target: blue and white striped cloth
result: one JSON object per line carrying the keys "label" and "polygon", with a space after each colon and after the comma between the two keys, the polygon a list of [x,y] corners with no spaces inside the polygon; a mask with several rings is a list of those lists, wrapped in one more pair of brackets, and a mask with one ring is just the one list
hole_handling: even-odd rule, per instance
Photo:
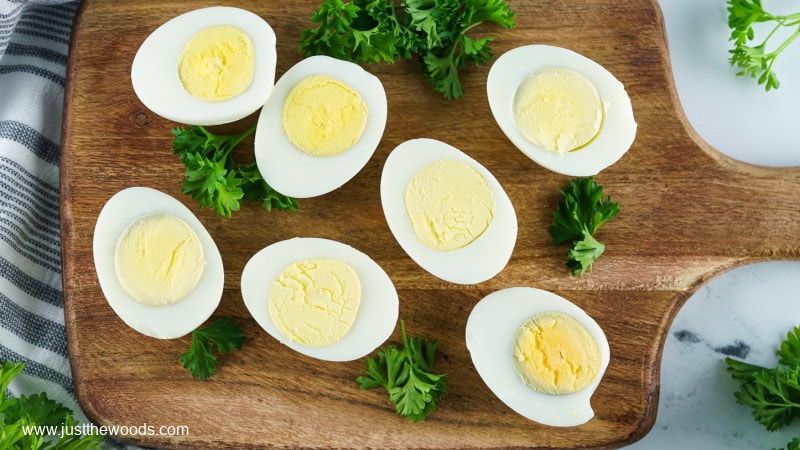
{"label": "blue and white striped cloth", "polygon": [[80,421],[86,420],[76,401],[67,351],[64,321],[60,255],[59,172],[61,131],[65,77],[70,35],[79,1],[61,0],[39,1],[0,0],[0,361],[24,362],[26,369],[8,386],[12,396],[42,392],[72,409]]}

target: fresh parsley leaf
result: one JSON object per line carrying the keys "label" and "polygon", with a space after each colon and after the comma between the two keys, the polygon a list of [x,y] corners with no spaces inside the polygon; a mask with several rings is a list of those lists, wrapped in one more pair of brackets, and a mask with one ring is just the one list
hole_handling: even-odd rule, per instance
{"label": "fresh parsley leaf", "polygon": [[768,369],[764,367],[736,360],[729,357],[724,360],[727,364],[727,370],[731,375],[735,379],[742,382],[747,382],[751,381],[755,373],[763,371]]}
{"label": "fresh parsley leaf", "polygon": [[300,48],[307,56],[319,54],[325,54],[343,60],[352,60],[351,52],[355,47],[355,40],[352,29],[351,24],[361,9],[354,3],[344,3],[340,0],[324,0],[316,11],[311,16],[312,22],[319,24],[317,28],[301,31]]}
{"label": "fresh parsley leaf", "polygon": [[239,166],[239,173],[241,177],[241,186],[243,193],[242,201],[258,201],[268,211],[274,209],[284,211],[295,211],[300,208],[297,199],[280,194],[269,186],[263,178],[255,162],[248,165]]}
{"label": "fresh parsley leaf", "polygon": [[27,416],[28,420],[38,425],[49,426],[56,426],[61,425],[63,419],[67,414],[71,414],[71,410],[56,401],[49,399],[45,393],[40,393],[29,396],[21,395],[15,403],[4,411],[6,415],[6,420],[13,422]]}
{"label": "fresh parsley leaf", "polygon": [[787,336],[776,353],[779,357],[779,361],[775,368],[767,368],[735,360],[731,358],[725,358],[728,372],[740,383],[739,388],[734,395],[738,403],[751,407],[754,419],[768,430],[773,431],[791,424],[795,418],[800,417],[800,347],[798,339],[800,335],[800,327],[795,327]]}
{"label": "fresh parsley leaf", "polygon": [[[440,57],[435,52],[428,52],[423,56],[424,70],[435,91],[442,93],[446,98],[451,99],[463,98],[464,93],[462,84],[458,76],[458,66],[457,61],[453,56],[452,52]],[[451,49],[455,52],[455,46]]]}
{"label": "fresh parsley leaf", "polygon": [[215,370],[218,363],[217,358],[212,354],[215,346],[218,353],[222,354],[230,352],[234,349],[240,350],[245,339],[243,332],[229,317],[225,317],[204,328],[198,328],[192,332],[192,340],[189,350],[179,357],[179,361],[183,363],[184,368],[188,369],[194,378],[198,378],[202,381],[215,374]]}
{"label": "fresh parsley leaf", "polygon": [[199,204],[201,208],[213,208],[216,215],[230,217],[233,211],[239,211],[242,201],[259,201],[268,212],[274,209],[292,211],[299,209],[299,204],[297,200],[274,191],[262,178],[255,163],[247,165],[237,165],[232,158],[232,151],[239,143],[255,131],[255,125],[238,134],[226,136],[214,134],[201,126],[192,125],[187,129],[178,127],[172,131],[174,136],[172,145],[173,153],[179,156],[186,169],[186,175],[182,182],[183,188],[182,192],[191,195]]}
{"label": "fresh parsley leaf", "polygon": [[473,0],[472,3],[474,10],[471,20],[474,23],[490,22],[507,28],[511,28],[516,25],[514,23],[515,14],[503,0]]}
{"label": "fresh parsley leaf", "polygon": [[782,342],[778,351],[777,350],[777,355],[779,358],[779,364],[787,366],[800,366],[800,327],[795,327],[794,329],[787,333],[787,337]]}
{"label": "fresh parsley leaf", "polygon": [[568,257],[567,266],[571,271],[573,275],[578,274],[583,275],[587,270],[591,270],[594,261],[601,256],[605,249],[605,245],[598,241],[585,229],[583,231],[583,239],[576,240],[568,252]]}
{"label": "fresh parsley leaf", "polygon": [[316,28],[301,31],[299,49],[305,56],[324,55],[358,63],[394,62],[397,58],[406,58],[410,56],[403,44],[408,40],[407,31],[400,25],[393,1],[381,0],[355,0],[345,3],[340,0],[324,0],[312,15],[312,22],[318,24]]}
{"label": "fresh parsley leaf", "polygon": [[[99,449],[103,448],[101,445],[103,438],[98,432],[92,430],[92,434],[83,435],[77,434],[70,435],[66,433],[55,442],[52,447],[53,450],[80,450]],[[67,414],[64,418],[62,422],[65,429],[74,429],[80,424],[71,414]],[[50,447],[41,447],[45,449]]]}
{"label": "fresh parsley leaf", "polygon": [[[762,7],[761,0],[727,0],[728,25],[731,30],[729,41],[733,41],[733,49],[729,50],[730,56],[729,61],[732,66],[737,66],[740,70],[736,75],[748,75],[757,79],[758,84],[764,84],[766,91],[779,88],[780,83],[773,69],[776,59],[800,34],[800,12],[787,15],[776,15],[767,11]],[[773,28],[760,43],[751,43],[755,38],[754,24],[767,22],[774,23]],[[767,45],[779,30],[796,28],[792,34],[785,38],[782,43],[768,51]]]}
{"label": "fresh parsley leaf", "polygon": [[[795,437],[792,441],[787,444],[787,446],[786,450],[800,450],[800,438]],[[773,448],[772,450],[778,450]],[[780,450],[784,450],[785,449],[780,449]]]}
{"label": "fresh parsley leaf", "polygon": [[438,341],[428,341],[418,337],[407,337],[405,330],[404,323],[401,319],[402,349],[392,346],[379,350],[376,358],[368,358],[367,369],[355,379],[363,390],[383,387],[388,391],[390,400],[395,404],[397,414],[417,422],[425,419],[427,415],[436,409],[439,397],[446,392],[445,383],[447,376],[432,373],[436,350],[439,345]]}
{"label": "fresh parsley leaf", "polygon": [[441,93],[448,99],[463,98],[463,87],[458,75],[458,69],[471,62],[477,65],[485,63],[492,59],[492,53],[488,43],[494,38],[488,36],[476,39],[470,38],[467,33],[484,22],[492,22],[505,28],[515,27],[514,19],[515,15],[504,1],[492,0],[467,0],[462,3],[460,0],[404,0],[406,10],[412,18],[410,26],[425,44],[424,48],[418,50],[422,56],[424,72],[436,91]]}
{"label": "fresh parsley leaf", "polygon": [[764,370],[755,372],[749,382],[741,385],[739,391],[736,392],[735,397],[740,404],[751,406],[755,420],[763,425],[770,431],[774,431],[784,426],[789,426],[800,410],[800,366],[791,369],[781,370]]}
{"label": "fresh parsley leaf", "polygon": [[450,99],[463,97],[463,88],[457,71],[468,63],[482,64],[493,58],[489,44],[493,37],[471,38],[466,34],[483,23],[493,23],[508,29],[515,26],[514,13],[503,0],[402,0],[399,13],[392,0],[355,0],[345,3],[341,0],[323,0],[318,10],[312,14],[312,21],[317,24],[317,28],[302,30],[298,49],[306,56],[322,54],[359,63],[393,62],[398,59],[407,59],[417,55],[423,63],[422,71],[435,90]]}
{"label": "fresh parsley leaf", "polygon": [[17,400],[13,398],[6,398],[6,392],[11,381],[15,377],[24,370],[24,364],[19,363],[17,364],[10,362],[5,362],[1,368],[0,366],[0,413],[1,413],[8,408],[13,406]]}
{"label": "fresh parsley leaf", "polygon": [[593,262],[603,254],[606,246],[593,237],[599,227],[619,213],[619,203],[611,201],[610,196],[603,197],[603,188],[596,183],[593,177],[580,177],[572,180],[570,185],[560,190],[561,198],[554,213],[554,219],[549,230],[554,245],[569,241],[573,242],[568,254],[567,266],[574,275],[578,274],[583,275],[587,270],[591,270]]}
{"label": "fresh parsley leaf", "polygon": [[30,433],[32,427],[51,427],[71,429],[79,424],[73,417],[71,410],[62,404],[48,398],[44,392],[17,398],[8,397],[6,393],[10,381],[24,370],[24,364],[7,362],[0,367],[0,449],[23,449],[27,450],[52,449],[68,449],[72,450],[95,449],[100,449],[103,438],[96,433],[84,435],[65,433],[58,437],[39,434],[45,432],[45,428],[33,428],[36,432]]}

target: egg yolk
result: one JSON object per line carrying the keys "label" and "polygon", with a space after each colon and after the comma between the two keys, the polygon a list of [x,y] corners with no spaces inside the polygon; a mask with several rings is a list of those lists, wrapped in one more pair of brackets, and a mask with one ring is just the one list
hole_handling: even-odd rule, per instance
{"label": "egg yolk", "polygon": [[148,305],[168,305],[176,303],[190,293],[202,277],[206,264],[202,245],[195,231],[181,219],[170,215],[159,214],[140,218],[128,225],[118,240],[115,252],[115,270],[121,286],[133,299]]}
{"label": "egg yolk", "polygon": [[414,232],[420,241],[428,247],[440,251],[450,251],[465,247],[483,234],[493,220],[495,205],[495,199],[488,182],[477,170],[465,163],[453,160],[438,160],[426,166],[416,173],[407,186],[405,193],[405,207]]}
{"label": "egg yolk", "polygon": [[337,342],[342,339],[351,328],[357,316],[361,300],[361,284],[356,272],[347,264],[339,260],[325,259],[296,261],[283,269],[275,280],[269,293],[268,305],[270,316],[280,332],[294,342],[310,346],[326,346]]}
{"label": "egg yolk", "polygon": [[558,312],[545,312],[531,317],[517,330],[512,350],[515,368],[525,384],[540,392],[551,394],[567,394],[575,392],[587,386],[598,376],[600,365],[599,347],[588,331],[574,317]]}
{"label": "egg yolk", "polygon": [[186,44],[179,58],[178,69],[179,78],[185,90],[195,98],[205,101],[223,101],[237,96],[246,91],[253,81],[255,70],[255,52],[252,40],[246,33],[234,26],[222,25],[204,29],[194,35]]}
{"label": "egg yolk", "polygon": [[326,157],[340,154],[352,147],[360,138],[366,127],[368,111],[365,101],[357,91],[342,81],[326,75],[312,75],[300,81],[289,93],[284,103],[282,116],[284,129],[289,139],[298,149],[313,156]]}
{"label": "egg yolk", "polygon": [[525,79],[518,89],[514,98],[513,113],[518,128],[527,140],[547,150],[557,152],[567,152],[579,149],[591,142],[598,134],[602,125],[604,114],[604,105],[594,85],[583,75],[575,71],[562,68],[546,68],[536,72]]}

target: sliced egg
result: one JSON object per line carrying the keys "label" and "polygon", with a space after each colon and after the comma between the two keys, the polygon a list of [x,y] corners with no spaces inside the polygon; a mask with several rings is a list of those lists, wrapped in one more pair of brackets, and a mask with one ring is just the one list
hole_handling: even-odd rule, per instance
{"label": "sliced egg", "polygon": [[[222,296],[224,276],[222,260],[215,242],[199,220],[188,208],[171,196],[155,189],[144,187],[132,187],[123,190],[112,196],[103,207],[96,222],[93,239],[93,253],[99,284],[108,303],[114,311],[128,326],[145,335],[162,339],[172,339],[186,335],[206,321],[216,309]],[[155,217],[161,215],[179,220],[186,224],[199,242],[204,263],[201,275],[187,294],[181,293],[179,298],[165,300],[169,304],[153,305],[121,282],[124,278],[117,270],[116,256],[121,239],[131,227],[143,218]],[[144,263],[153,262],[144,255]]]}
{"label": "sliced egg", "polygon": [[[507,264],[515,246],[518,228],[515,211],[507,194],[492,173],[478,162],[455,147],[435,139],[419,138],[400,143],[388,156],[381,175],[380,190],[383,211],[391,232],[405,252],[422,268],[440,279],[459,284],[475,284],[488,280],[500,272]],[[406,202],[406,194],[409,184],[420,171],[439,161],[456,161],[467,165],[479,174],[488,186],[494,200],[491,220],[483,232],[465,246],[447,251],[434,249],[424,243],[415,232]],[[469,187],[464,187],[463,195],[470,195]]]}
{"label": "sliced egg", "polygon": [[[475,368],[490,390],[504,403],[514,411],[528,419],[551,426],[566,427],[580,425],[590,420],[594,415],[590,400],[601,380],[610,360],[610,352],[607,338],[599,325],[578,306],[555,293],[530,287],[512,287],[489,294],[476,304],[468,318],[466,328],[466,344]],[[549,394],[538,391],[526,384],[516,370],[512,351],[517,331],[529,318],[544,313],[561,313],[575,319],[594,340],[599,351],[599,365],[594,380],[584,387],[574,392],[566,394]]]}
{"label": "sliced egg", "polygon": [[[324,238],[302,238],[298,237],[274,243],[264,248],[251,257],[244,267],[241,279],[241,290],[244,303],[255,320],[269,335],[290,348],[305,355],[328,361],[349,361],[366,356],[390,337],[398,320],[399,310],[399,300],[393,282],[379,265],[366,254],[346,244]],[[271,289],[286,268],[296,263],[310,260],[333,260],[344,263],[354,271],[360,283],[360,304],[354,320],[344,335],[333,343],[322,345],[301,342],[292,335],[284,334],[283,327],[273,319],[270,310]],[[307,287],[297,289],[310,289],[314,282],[311,275],[307,274],[303,282]],[[300,322],[308,318],[297,315]]]}
{"label": "sliced egg", "polygon": [[[333,191],[354,177],[368,162],[381,140],[387,120],[387,103],[385,91],[380,80],[356,64],[321,55],[303,59],[288,70],[277,82],[272,94],[260,113],[254,143],[256,160],[259,170],[267,183],[278,192],[291,197],[304,198],[319,196]],[[307,107],[303,116],[298,109],[287,111],[287,100],[299,95],[294,88],[314,77],[321,77],[328,82],[337,84],[340,91],[347,92],[351,98],[326,101],[324,97],[306,99]],[[348,125],[360,116],[349,111],[362,101],[366,111],[366,122],[352,133],[354,142],[339,146],[335,150],[326,152],[331,156],[319,156],[298,147],[298,137],[308,137],[324,148],[327,140],[333,140],[350,131]]]}
{"label": "sliced egg", "polygon": [[[274,85],[277,55],[275,33],[266,21],[252,12],[235,7],[215,6],[191,11],[172,18],[153,31],[140,46],[133,60],[131,71],[131,77],[134,91],[142,103],[157,115],[179,123],[208,126],[232,122],[248,116],[263,106],[272,91]],[[179,68],[184,50],[192,39],[216,27],[231,27],[241,32],[244,39],[250,41],[253,61],[252,80],[241,87],[243,92],[229,97],[229,88],[241,74],[238,66],[232,67],[234,58],[244,51],[220,34],[219,43],[209,40],[207,57],[192,63],[208,73],[217,73],[218,100],[201,99],[190,93],[181,80]]]}
{"label": "sliced egg", "polygon": [[[637,128],[630,99],[623,85],[612,73],[596,62],[569,49],[545,45],[529,45],[513,49],[500,56],[491,67],[487,80],[487,92],[490,108],[495,119],[502,131],[515,146],[536,163],[554,172],[571,176],[593,176],[618,161],[629,149],[635,138]],[[540,141],[531,140],[530,135],[549,135],[554,142],[566,140],[571,142],[574,138],[566,139],[559,136],[563,130],[546,130],[540,133],[530,132],[520,127],[515,118],[515,100],[521,89],[526,89],[535,75],[553,69],[560,69],[572,74],[572,78],[588,80],[588,84],[574,81],[564,84],[572,98],[566,100],[565,105],[571,107],[579,95],[583,103],[590,103],[595,96],[599,97],[599,121],[595,124],[599,129],[580,132],[569,130],[576,135],[576,148],[568,148],[562,151],[554,151],[551,146]],[[542,102],[556,103],[560,94],[551,92],[543,96]],[[567,121],[562,118],[552,120],[562,127]],[[543,106],[542,111],[556,111],[558,107]],[[575,123],[581,120],[579,112],[574,114]]]}

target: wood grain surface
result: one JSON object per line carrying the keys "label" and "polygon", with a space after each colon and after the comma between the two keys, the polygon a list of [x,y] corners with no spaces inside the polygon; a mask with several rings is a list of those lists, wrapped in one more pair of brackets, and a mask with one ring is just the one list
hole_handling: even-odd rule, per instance
{"label": "wood grain surface", "polygon": [[[353,180],[328,195],[302,201],[298,213],[266,212],[256,205],[247,205],[232,218],[218,218],[180,193],[183,166],[170,151],[173,123],[152,114],[137,100],[130,83],[130,64],[139,45],[152,30],[172,16],[216,2],[83,0],[75,26],[70,54],[64,123],[61,186],[63,274],[68,345],[78,399],[90,418],[100,425],[188,425],[189,436],[126,436],[126,442],[165,448],[305,447],[310,448],[612,448],[640,439],[653,425],[657,408],[661,351],[670,323],[681,305],[697,288],[717,274],[749,262],[800,257],[800,169],[755,167],[730,160],[700,140],[684,118],[674,89],[662,17],[655,0],[603,0],[507,1],[517,13],[517,27],[509,31],[486,25],[480,31],[495,34],[494,56],[521,45],[538,43],[568,47],[604,65],[624,83],[630,95],[638,125],[637,141],[621,160],[595,178],[621,207],[621,213],[601,228],[598,237],[608,248],[589,275],[573,278],[565,267],[567,247],[550,245],[547,229],[562,188],[570,178],[549,172],[529,160],[506,139],[490,114],[485,87],[489,65],[464,68],[465,99],[447,101],[429,87],[416,60],[366,67],[384,82],[390,110],[385,135],[373,158]],[[410,333],[441,341],[436,370],[449,374],[447,391],[438,410],[425,421],[416,424],[396,416],[384,391],[360,391],[354,380],[366,361],[335,363],[314,360],[289,350],[264,333],[246,311],[239,291],[240,273],[249,257],[267,244],[297,236],[325,237],[347,243],[369,254],[392,277],[400,297],[400,315]],[[225,266],[225,289],[216,317],[232,316],[249,337],[242,350],[223,357],[217,375],[205,382],[194,381],[176,358],[188,348],[189,338],[163,341],[146,337],[129,328],[111,311],[98,285],[92,254],[93,229],[101,207],[117,190],[136,185],[157,188],[178,198],[195,212],[218,243]],[[586,424],[568,429],[534,424],[511,411],[492,394],[475,371],[464,343],[464,324],[473,305],[490,292],[513,286],[531,286],[554,291],[585,309],[606,330],[612,354],[608,370],[592,400],[596,416]],[[452,285],[434,278],[411,261],[394,240],[385,221],[379,199],[379,174],[389,152],[399,143],[420,136],[446,141],[480,161],[500,180],[516,208],[520,235],[507,269],[489,281],[473,286]],[[309,18],[319,1],[240,0],[225,3],[258,13],[272,25],[278,37],[278,77],[301,58],[296,50],[301,30],[313,26]],[[240,130],[256,122],[255,115],[217,130]],[[252,161],[252,139],[245,142],[236,158]],[[399,341],[399,328],[389,341]]]}

